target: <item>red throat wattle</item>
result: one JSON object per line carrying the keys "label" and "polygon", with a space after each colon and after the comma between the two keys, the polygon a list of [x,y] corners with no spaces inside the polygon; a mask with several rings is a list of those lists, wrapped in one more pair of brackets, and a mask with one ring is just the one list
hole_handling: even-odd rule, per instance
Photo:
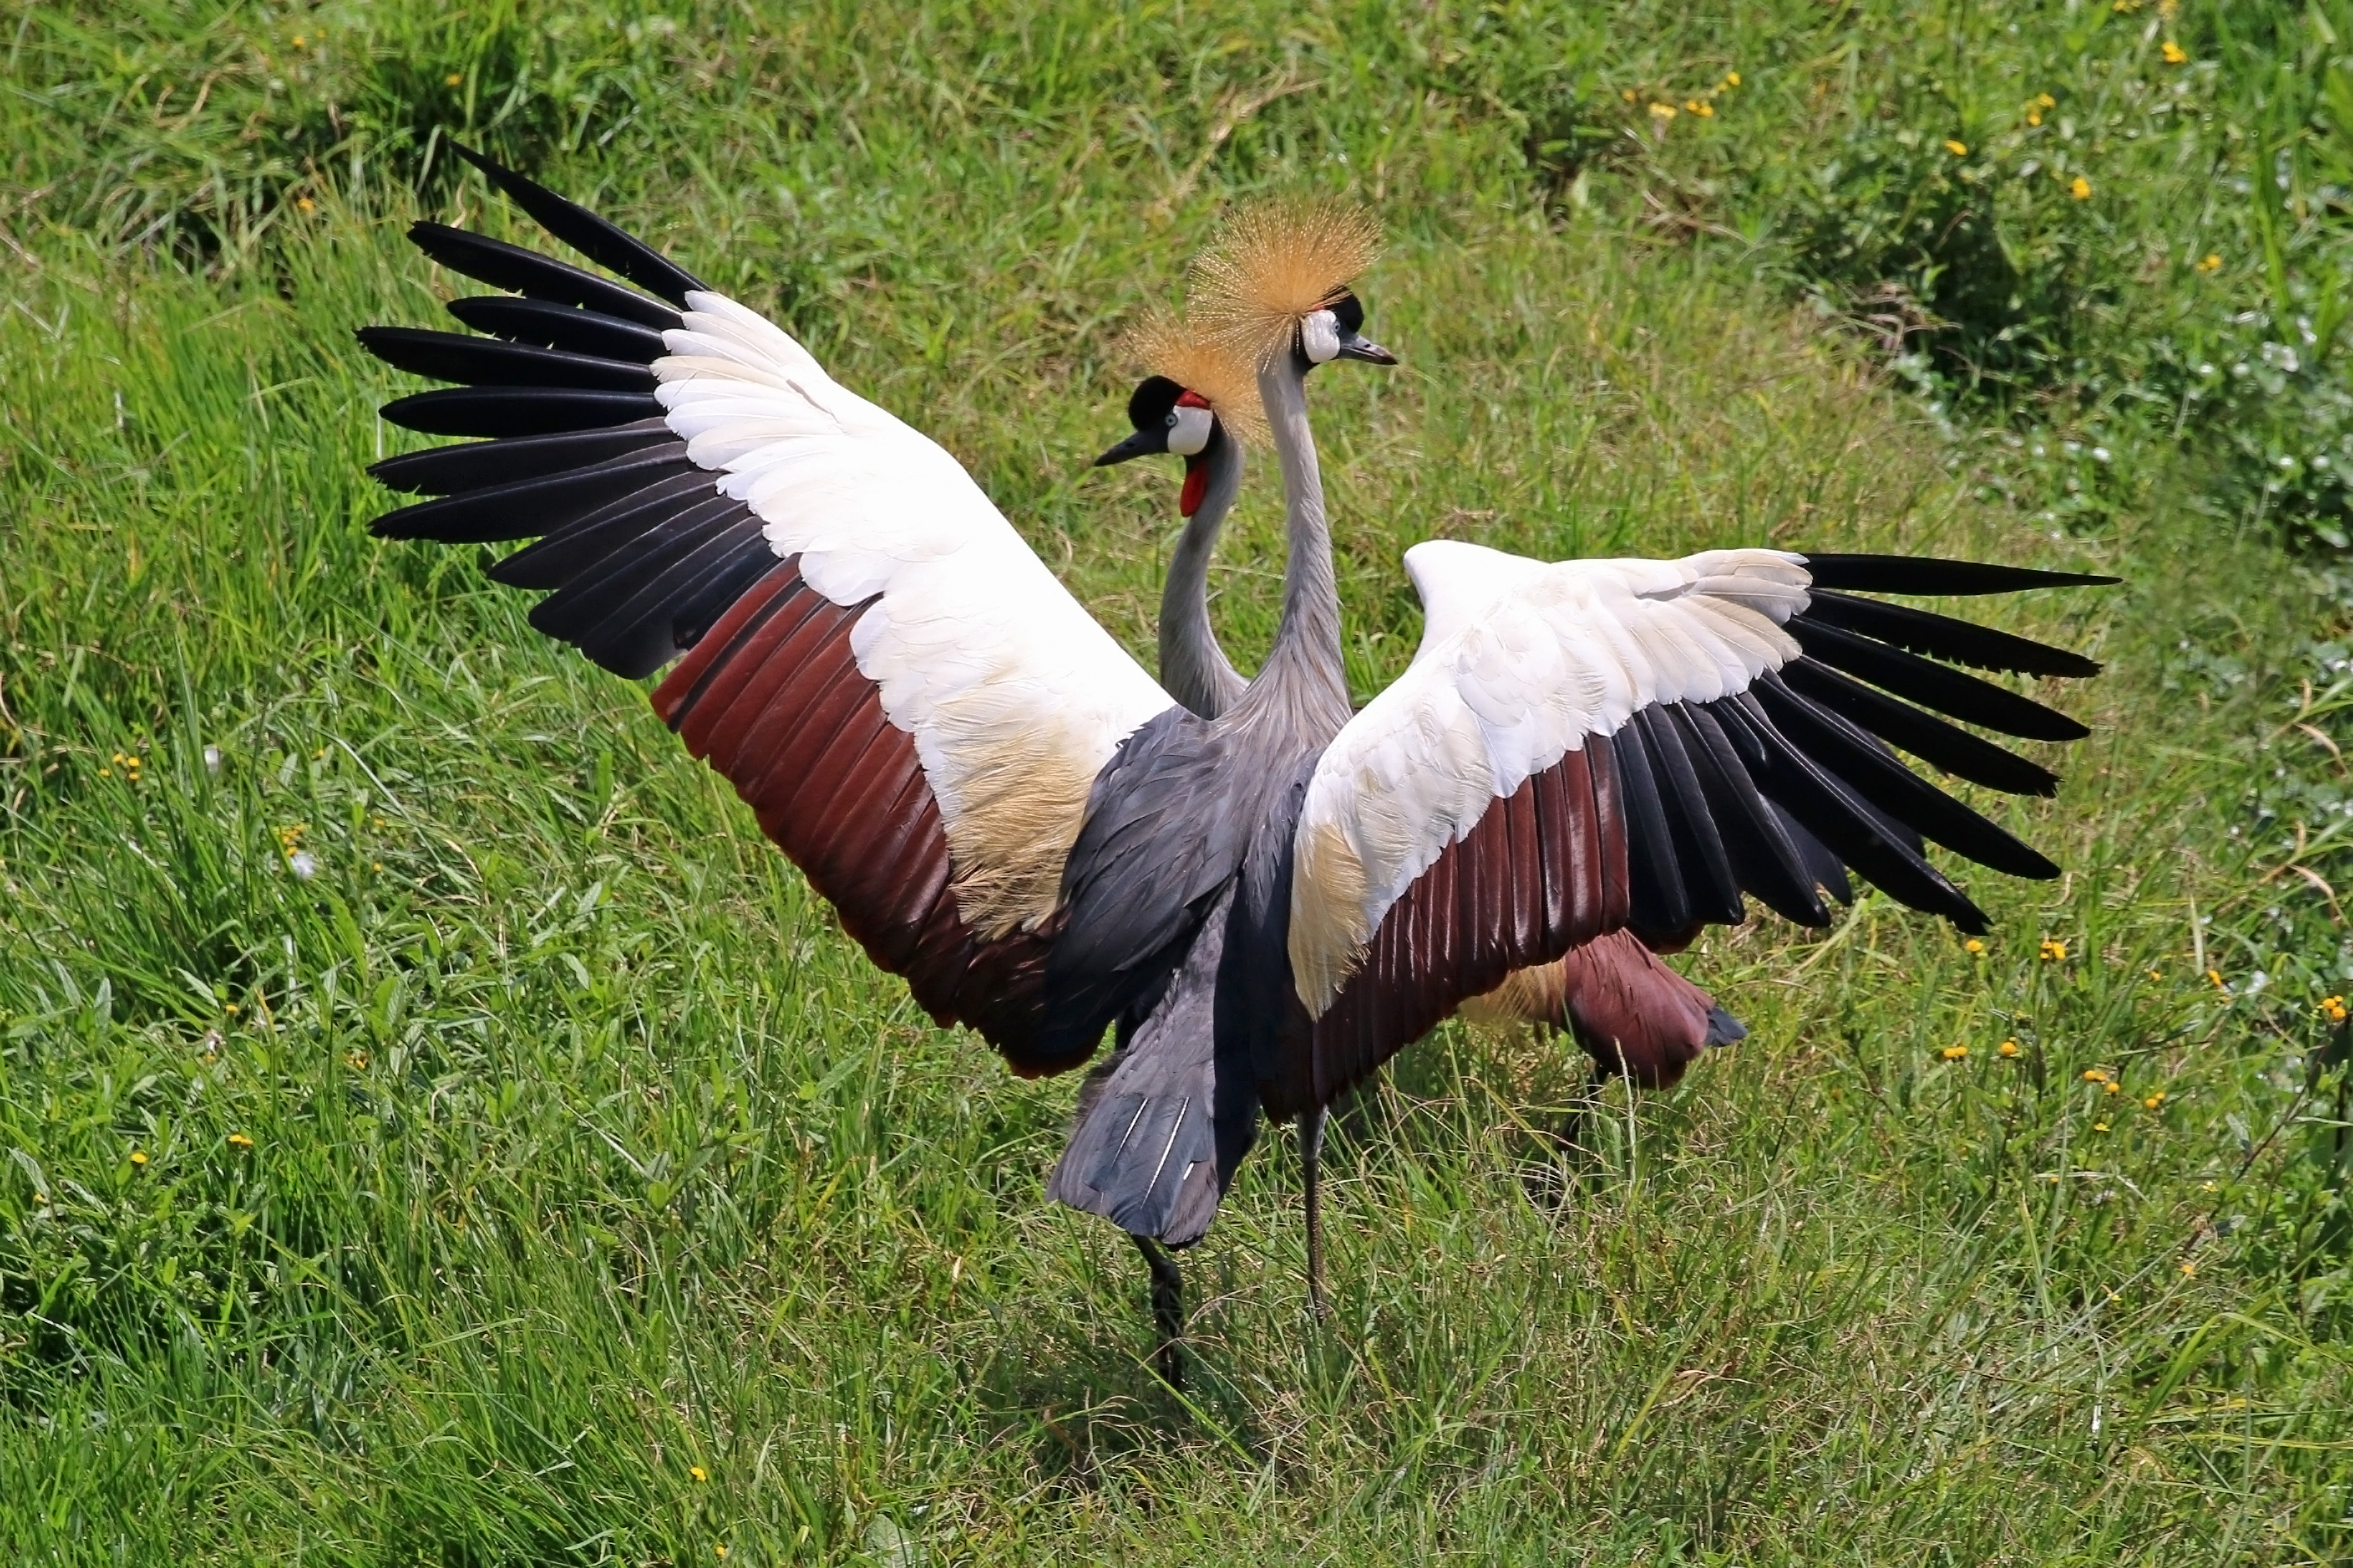
{"label": "red throat wattle", "polygon": [[1186,458],[1186,474],[1179,500],[1180,515],[1188,519],[1196,513],[1205,497],[1208,476],[1207,465],[1201,456],[1196,455]]}

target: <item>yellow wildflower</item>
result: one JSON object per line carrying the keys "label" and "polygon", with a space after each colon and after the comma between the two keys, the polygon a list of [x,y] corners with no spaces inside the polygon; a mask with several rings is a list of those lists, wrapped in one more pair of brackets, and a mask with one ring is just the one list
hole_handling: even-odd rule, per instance
{"label": "yellow wildflower", "polygon": [[1946,150],[1956,157],[1966,156],[1968,151],[1968,145],[1957,139],[1947,138],[1943,144]]}
{"label": "yellow wildflower", "polygon": [[2122,1093],[2120,1080],[2110,1079],[2105,1082],[2105,1091],[2112,1096]]}
{"label": "yellow wildflower", "polygon": [[2184,1278],[2193,1278],[2198,1270],[2194,1262],[2186,1260],[2179,1265],[2179,1270]]}
{"label": "yellow wildflower", "polygon": [[2063,962],[2068,957],[2068,949],[2064,941],[2046,938],[2040,942],[2040,955],[2045,962]]}
{"label": "yellow wildflower", "polygon": [[2210,274],[2219,270],[2222,265],[2222,259],[2218,253],[2210,253],[2196,264],[2196,270]]}
{"label": "yellow wildflower", "polygon": [[2026,116],[2026,122],[2031,127],[2039,127],[2042,122],[2042,110],[2038,106],[2029,107]]}
{"label": "yellow wildflower", "polygon": [[254,1141],[246,1132],[231,1132],[226,1141],[232,1146],[241,1149],[251,1149],[254,1145]]}
{"label": "yellow wildflower", "polygon": [[2069,194],[2074,199],[2080,201],[2086,200],[2092,195],[2092,187],[2087,179],[2081,175],[2076,175],[2069,185]]}
{"label": "yellow wildflower", "polygon": [[2161,46],[2161,54],[2166,63],[2172,65],[2180,65],[2186,63],[2189,58],[2187,52],[2175,40],[2168,38]]}
{"label": "yellow wildflower", "polygon": [[2091,1068],[2084,1070],[2082,1076],[2084,1080],[2090,1083],[2107,1083],[2109,1075],[2102,1069]]}
{"label": "yellow wildflower", "polygon": [[1621,90],[1621,98],[1626,101],[1630,103],[1636,100],[1638,94],[1631,89]]}
{"label": "yellow wildflower", "polygon": [[1663,122],[1670,121],[1679,112],[1672,105],[1662,102],[1652,101],[1648,108],[1648,112],[1654,118]]}
{"label": "yellow wildflower", "polygon": [[2219,990],[2227,992],[2227,985],[2221,973],[2217,970],[2210,968],[2205,973],[2205,976],[2213,986]]}
{"label": "yellow wildflower", "polygon": [[1943,1048],[1941,1052],[1942,1058],[1947,1061],[1958,1061],[1966,1058],[1968,1054],[1968,1047],[1965,1045],[1956,1044]]}
{"label": "yellow wildflower", "polygon": [[2347,1005],[2342,995],[2332,995],[2323,999],[2319,1005],[2323,1015],[2332,1023],[2344,1023],[2348,1016]]}
{"label": "yellow wildflower", "polygon": [[2006,1058],[2016,1058],[2020,1053],[2020,1047],[2015,1038],[2009,1038],[2001,1042],[1998,1048],[1998,1054]]}
{"label": "yellow wildflower", "polygon": [[230,1015],[237,1015],[241,1011],[238,1005],[232,1003],[224,1003],[224,1010]]}
{"label": "yellow wildflower", "polygon": [[2143,1100],[2145,1109],[2155,1110],[2160,1109],[2167,1097],[2166,1093],[2162,1090],[2154,1092]]}
{"label": "yellow wildflower", "polygon": [[37,1192],[33,1194],[35,1205],[47,1205],[49,1200],[46,1193]]}
{"label": "yellow wildflower", "polygon": [[1701,118],[1712,118],[1715,112],[1713,105],[1705,100],[1696,99],[1687,101],[1685,107],[1688,111]]}
{"label": "yellow wildflower", "polygon": [[306,213],[315,210],[315,204],[311,198],[306,195],[297,198],[296,205],[300,211]]}
{"label": "yellow wildflower", "polygon": [[134,1166],[142,1167],[148,1163],[148,1156],[143,1151],[133,1148],[129,1157],[131,1162]]}
{"label": "yellow wildflower", "polygon": [[1986,950],[1985,945],[1980,939],[1971,938],[1964,942],[1964,951],[1973,955],[1982,955]]}
{"label": "yellow wildflower", "polygon": [[704,1468],[699,1465],[693,1465],[689,1468],[689,1474],[691,1479],[698,1483],[706,1481],[708,1478],[707,1472]]}
{"label": "yellow wildflower", "polygon": [[2211,1180],[2200,1183],[2200,1191],[2203,1193],[2211,1194],[2219,1191],[2219,1184]]}
{"label": "yellow wildflower", "polygon": [[2108,1132],[2110,1129],[2109,1125],[2105,1121],[2094,1122],[2093,1131],[2103,1133]]}
{"label": "yellow wildflower", "polygon": [[2148,978],[2154,982],[2160,981],[2164,978],[2161,970],[2151,966],[2147,972]]}
{"label": "yellow wildflower", "polygon": [[1727,72],[1724,79],[1726,86],[1736,88],[1742,85],[1742,79],[1736,70]]}
{"label": "yellow wildflower", "polygon": [[451,72],[445,77],[445,86],[454,87],[459,86],[462,79],[460,73]]}
{"label": "yellow wildflower", "polygon": [[368,1053],[364,1050],[355,1050],[348,1054],[346,1060],[350,1067],[356,1070],[364,1070],[370,1060]]}

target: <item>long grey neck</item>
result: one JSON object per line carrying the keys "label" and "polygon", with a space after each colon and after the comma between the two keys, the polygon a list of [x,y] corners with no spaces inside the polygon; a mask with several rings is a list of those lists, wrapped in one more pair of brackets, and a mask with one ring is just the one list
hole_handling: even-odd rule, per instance
{"label": "long grey neck", "polygon": [[1286,491],[1288,547],[1283,612],[1271,654],[1237,711],[1236,718],[1273,719],[1297,738],[1321,748],[1350,717],[1332,549],[1317,458],[1304,397],[1305,361],[1293,351],[1260,372],[1258,380]]}
{"label": "long grey neck", "polygon": [[1240,443],[1220,428],[1203,459],[1207,467],[1206,489],[1198,507],[1188,520],[1173,553],[1163,594],[1158,631],[1161,685],[1185,708],[1205,718],[1216,718],[1238,701],[1248,685],[1215,638],[1208,611],[1208,568],[1222,526],[1240,491],[1244,467]]}

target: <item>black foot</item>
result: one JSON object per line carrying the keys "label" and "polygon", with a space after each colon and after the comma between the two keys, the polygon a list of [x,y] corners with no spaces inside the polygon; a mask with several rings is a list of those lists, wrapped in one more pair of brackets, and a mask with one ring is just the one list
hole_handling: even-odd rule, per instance
{"label": "black foot", "polygon": [[1162,1341],[1155,1353],[1155,1363],[1163,1380],[1176,1392],[1183,1392],[1185,1378],[1184,1338],[1185,1323],[1182,1280],[1176,1261],[1154,1240],[1144,1236],[1130,1236],[1143,1256],[1150,1271],[1152,1310]]}

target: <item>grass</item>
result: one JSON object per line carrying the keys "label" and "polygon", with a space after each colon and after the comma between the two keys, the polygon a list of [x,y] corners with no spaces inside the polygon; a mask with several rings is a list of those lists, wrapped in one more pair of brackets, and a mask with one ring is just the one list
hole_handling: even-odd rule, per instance
{"label": "grass", "polygon": [[[2306,23],[2180,14],[2200,58],[2269,50],[2270,74],[2206,72],[2197,113],[2099,142],[2098,203],[2042,192],[2028,227],[2083,217],[2022,356],[1978,375],[1922,316],[1883,349],[1847,236],[1939,195],[1915,168],[1922,101],[2023,102],[2008,82],[2139,80],[2156,11],[1986,16],[1758,4],[1721,8],[972,12],[950,7],[533,13],[518,6],[19,7],[10,23],[0,444],[0,1548],[16,1562],[2338,1562],[2353,1552],[2353,1285],[2343,1204],[2345,929],[2348,573],[2280,542],[2333,527],[2323,490],[2249,489],[2242,460],[2285,416],[2149,389],[2147,323],[2211,324],[2328,279],[2334,209],[2220,202],[2253,137],[2304,180],[2327,137],[2274,102],[2341,69]],[[1335,1133],[1331,1326],[1305,1318],[1295,1161],[1271,1139],[1189,1268],[1200,1296],[1200,1388],[1182,1405],[1153,1381],[1139,1271],[1107,1228],[1041,1200],[1073,1085],[1014,1081],[974,1039],[932,1029],[624,684],[541,642],[468,552],[378,544],[365,464],[403,438],[372,416],[400,385],[350,342],[363,321],[428,322],[444,287],[399,238],[423,210],[519,233],[430,143],[461,127],[624,218],[799,331],[839,374],[942,437],[1116,635],[1143,654],[1174,515],[1169,473],[1082,468],[1123,426],[1116,326],[1176,280],[1226,195],[1314,184],[1377,204],[1394,243],[1365,290],[1399,372],[1330,371],[1315,386],[1360,696],[1401,668],[1419,628],[1398,552],[1437,532],[1539,553],[1668,552],[1724,542],[1934,551],[2121,572],[2126,589],[1987,605],[1989,617],[2093,651],[2110,673],[2058,699],[2094,724],[2058,800],[1988,806],[2070,868],[2047,886],[1968,879],[2000,923],[1983,952],[1873,898],[1820,938],[1759,918],[1682,961],[1754,1030],[1671,1094],[1603,1097],[1576,1162],[1555,1152],[1575,1075],[1557,1044],[1442,1029]],[[1273,626],[1277,501],[1258,472],[1218,578],[1218,617],[1246,665]],[[2267,221],[2274,260],[2205,274],[2185,261]],[[2342,384],[2325,351],[2278,384],[2289,401]],[[1818,153],[1880,145],[1864,184],[1825,176]]]}

